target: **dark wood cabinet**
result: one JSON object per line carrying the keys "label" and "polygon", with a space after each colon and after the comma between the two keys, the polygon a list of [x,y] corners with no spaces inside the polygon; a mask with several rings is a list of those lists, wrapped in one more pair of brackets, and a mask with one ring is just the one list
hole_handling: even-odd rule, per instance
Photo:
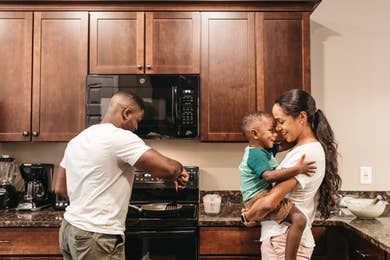
{"label": "dark wood cabinet", "polygon": [[252,112],[256,110],[255,44],[255,14],[251,12],[211,12],[207,13],[202,13],[201,70],[201,118],[200,125],[201,131],[200,136],[202,141],[236,141],[245,140],[240,129],[240,121],[246,112]]}
{"label": "dark wood cabinet", "polygon": [[200,12],[91,12],[90,23],[90,73],[103,74],[199,74],[200,24]]}
{"label": "dark wood cabinet", "polygon": [[309,17],[310,13],[306,12],[266,12],[264,13],[256,13],[256,56],[257,65],[257,110],[261,110],[271,112],[275,100],[285,91],[296,88],[310,92],[310,24]]}
{"label": "dark wood cabinet", "polygon": [[255,258],[259,259],[260,253],[260,244],[259,240],[260,236],[260,228],[224,227],[201,227],[199,240],[200,246],[200,259],[230,259],[235,258],[248,259]]}
{"label": "dark wood cabinet", "polygon": [[85,128],[85,94],[87,70],[88,44],[88,16],[87,12],[34,12],[34,49],[32,107],[32,141],[67,141],[76,135]]}
{"label": "dark wood cabinet", "polygon": [[22,259],[62,259],[58,239],[59,228],[0,228],[0,259],[7,259],[11,260]]}
{"label": "dark wood cabinet", "polygon": [[0,55],[5,58],[0,60],[0,90],[2,94],[0,98],[0,121],[4,122],[0,125],[0,141],[67,141],[85,128],[85,88],[87,72],[87,57],[88,17],[86,12],[34,12],[34,29],[32,21],[33,14],[29,12],[5,12],[0,14],[0,41],[2,45]]}
{"label": "dark wood cabinet", "polygon": [[30,140],[31,102],[32,48],[32,22],[33,16],[32,12],[0,12],[0,94],[0,141],[19,141]]}
{"label": "dark wood cabinet", "polygon": [[310,79],[309,12],[259,12],[219,13],[202,13],[201,72],[201,141],[245,141],[240,129],[240,122],[245,113],[260,110],[271,112],[275,99],[281,94],[287,90],[295,88],[303,89],[310,92]]}
{"label": "dark wood cabinet", "polygon": [[348,240],[349,250],[349,259],[354,260],[361,260],[365,259],[374,260],[386,260],[387,257],[386,252],[370,243],[369,241],[364,239],[356,234],[350,231],[346,231],[346,236]]}

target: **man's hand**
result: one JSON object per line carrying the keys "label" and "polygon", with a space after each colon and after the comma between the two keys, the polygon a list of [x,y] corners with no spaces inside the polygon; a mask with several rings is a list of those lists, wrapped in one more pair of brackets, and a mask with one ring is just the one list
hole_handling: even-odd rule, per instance
{"label": "man's hand", "polygon": [[315,161],[304,161],[305,158],[305,154],[304,154],[297,163],[296,166],[300,169],[300,173],[307,174],[305,175],[311,176],[315,173],[317,168],[315,164]]}
{"label": "man's hand", "polygon": [[176,180],[174,181],[176,190],[180,189],[184,189],[185,188],[187,183],[189,179],[189,175],[187,171],[186,171],[184,167],[182,172]]}

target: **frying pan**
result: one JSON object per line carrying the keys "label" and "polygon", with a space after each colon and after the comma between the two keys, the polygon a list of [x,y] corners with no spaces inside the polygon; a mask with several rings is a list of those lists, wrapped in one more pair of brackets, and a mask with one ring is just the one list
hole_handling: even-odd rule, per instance
{"label": "frying pan", "polygon": [[129,205],[129,208],[133,209],[137,211],[141,214],[145,216],[163,217],[164,216],[176,216],[180,211],[183,206],[183,205],[179,204],[167,203],[153,203],[149,204],[146,204],[139,207],[133,205]]}

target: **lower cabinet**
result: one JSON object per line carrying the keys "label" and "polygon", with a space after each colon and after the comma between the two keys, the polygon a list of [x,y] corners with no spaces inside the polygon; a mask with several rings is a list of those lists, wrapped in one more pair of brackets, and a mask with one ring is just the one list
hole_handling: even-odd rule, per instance
{"label": "lower cabinet", "polygon": [[386,253],[386,252],[370,243],[369,241],[362,238],[353,233],[354,232],[348,231],[350,232],[345,233],[349,243],[349,252],[350,260],[359,260],[363,259],[378,260],[384,260],[389,259],[389,258]]}
{"label": "lower cabinet", "polygon": [[0,228],[0,259],[4,260],[31,259],[48,259],[52,260],[57,259],[62,259],[58,239],[59,228]]}
{"label": "lower cabinet", "polygon": [[200,246],[200,259],[259,259],[260,255],[260,244],[259,240],[260,236],[260,228],[228,227],[200,227],[200,234],[199,242]]}
{"label": "lower cabinet", "polygon": [[[260,248],[261,244],[259,240],[261,232],[261,228],[228,227],[200,227],[200,259],[260,259]],[[357,234],[352,231],[339,227],[313,226],[312,231],[316,245],[311,260],[323,260],[327,259],[338,260],[358,260],[362,259],[377,260],[390,260],[386,252],[372,245],[369,241],[362,238]]]}

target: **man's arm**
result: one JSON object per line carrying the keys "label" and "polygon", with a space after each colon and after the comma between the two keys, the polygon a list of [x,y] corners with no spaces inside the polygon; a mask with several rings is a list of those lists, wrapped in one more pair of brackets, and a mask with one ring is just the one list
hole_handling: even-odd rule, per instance
{"label": "man's arm", "polygon": [[55,189],[55,193],[65,198],[69,197],[68,196],[67,194],[66,175],[66,171],[63,167],[59,166],[56,176]]}
{"label": "man's arm", "polygon": [[161,154],[154,149],[150,149],[143,153],[142,155],[137,161],[134,165],[137,169],[143,170],[149,172],[155,176],[162,178],[169,181],[176,181],[179,188],[183,188],[188,181],[189,177],[187,172],[182,165],[177,161],[167,157]]}

